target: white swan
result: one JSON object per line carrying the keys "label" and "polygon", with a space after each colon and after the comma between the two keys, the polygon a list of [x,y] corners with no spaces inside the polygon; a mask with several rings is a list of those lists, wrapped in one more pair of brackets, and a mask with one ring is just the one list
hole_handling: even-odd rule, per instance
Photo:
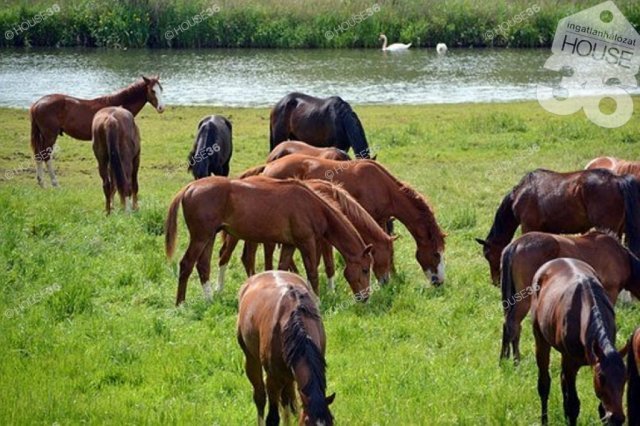
{"label": "white swan", "polygon": [[382,34],[380,34],[379,40],[383,41],[382,51],[395,51],[408,50],[411,45],[411,43],[407,44],[399,43],[394,43],[388,46],[387,43],[387,39],[386,35]]}
{"label": "white swan", "polygon": [[438,43],[436,46],[436,50],[439,55],[443,55],[447,53],[448,49],[445,43]]}

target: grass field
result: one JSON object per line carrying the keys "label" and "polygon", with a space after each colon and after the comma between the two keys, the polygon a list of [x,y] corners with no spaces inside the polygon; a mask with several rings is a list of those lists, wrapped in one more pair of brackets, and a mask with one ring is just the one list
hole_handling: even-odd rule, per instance
{"label": "grass field", "polygon": [[[29,124],[27,111],[0,108],[0,424],[251,424],[256,420],[250,385],[243,373],[243,357],[235,339],[236,293],[244,279],[238,252],[230,265],[227,288],[210,304],[205,303],[195,273],[191,278],[185,306],[174,308],[178,258],[169,263],[164,256],[163,223],[169,201],[175,192],[190,180],[185,165],[198,120],[205,114],[222,113],[233,120],[235,149],[231,174],[258,163],[268,154],[268,110],[203,107],[171,107],[161,116],[147,106],[137,119],[142,134],[141,205],[139,213],[104,215],[101,185],[90,143],[62,137],[56,163],[61,189],[39,189],[28,146]],[[396,262],[399,272],[390,285],[373,294],[367,305],[354,305],[341,274],[336,295],[322,292],[322,310],[328,337],[328,391],[338,393],[332,410],[340,425],[481,424],[534,424],[540,421],[530,320],[524,323],[521,366],[497,365],[502,321],[499,291],[489,283],[488,267],[473,237],[485,237],[500,199],[525,172],[540,166],[562,171],[582,168],[589,159],[605,154],[637,159],[640,153],[640,98],[635,98],[636,114],[623,128],[608,130],[593,125],[580,113],[566,118],[549,114],[536,103],[417,106],[356,106],[380,162],[428,197],[435,208],[438,221],[447,233],[447,279],[442,288],[427,288],[414,256],[414,242],[402,226],[397,226]],[[598,422],[590,370],[583,369],[579,376],[583,424]],[[618,307],[619,347],[640,322],[639,306]],[[552,357],[551,422],[563,422],[558,355]],[[180,218],[178,257],[184,252],[188,236]]]}

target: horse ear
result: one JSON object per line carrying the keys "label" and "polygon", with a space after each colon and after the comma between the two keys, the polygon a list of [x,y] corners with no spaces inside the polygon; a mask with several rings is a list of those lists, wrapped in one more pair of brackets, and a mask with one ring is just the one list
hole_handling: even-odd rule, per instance
{"label": "horse ear", "polygon": [[484,246],[488,245],[486,244],[488,243],[484,240],[477,238],[475,238],[475,241],[481,245]]}
{"label": "horse ear", "polygon": [[599,362],[604,359],[605,356],[603,351],[599,344],[594,340],[592,344],[592,352],[595,357],[595,362]]}
{"label": "horse ear", "polygon": [[372,250],[372,245],[370,244],[368,244],[365,248],[363,252],[363,256],[366,256],[370,254]]}
{"label": "horse ear", "polygon": [[334,402],[336,394],[335,395],[335,391],[334,393],[327,397],[325,399],[327,406],[332,404]]}
{"label": "horse ear", "polygon": [[631,340],[629,340],[625,346],[619,350],[618,351],[619,355],[624,358],[627,354],[631,346]]}
{"label": "horse ear", "polygon": [[150,83],[150,79],[143,75],[141,75],[142,78],[146,84],[149,84]]}

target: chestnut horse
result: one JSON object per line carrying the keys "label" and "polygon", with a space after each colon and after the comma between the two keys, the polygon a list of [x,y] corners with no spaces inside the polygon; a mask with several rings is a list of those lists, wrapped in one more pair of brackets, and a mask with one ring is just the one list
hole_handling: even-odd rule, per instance
{"label": "chestnut horse", "polygon": [[438,226],[433,211],[423,196],[406,184],[398,180],[380,164],[372,160],[360,160],[347,162],[335,161],[296,154],[292,154],[263,166],[256,167],[244,173],[244,176],[261,173],[267,176],[281,179],[295,177],[303,179],[322,179],[341,185],[371,216],[384,230],[385,225],[392,217],[397,219],[404,224],[415,240],[417,245],[416,258],[428,280],[436,285],[442,284],[444,280],[444,261],[445,235]]}
{"label": "chestnut horse", "polygon": [[229,165],[232,154],[232,125],[226,118],[218,115],[212,115],[203,118],[198,125],[198,131],[193,148],[188,157],[188,170],[192,172],[194,179],[198,179],[212,175],[223,176],[229,176]]}
{"label": "chestnut horse", "polygon": [[562,173],[539,169],[525,175],[522,179],[503,199],[495,215],[494,221],[486,240],[476,239],[483,247],[483,253],[489,264],[492,281],[497,284],[499,277],[500,258],[502,251],[512,239],[519,225],[523,234],[533,231],[549,232],[559,234],[569,234],[585,232],[594,227],[599,229],[610,230],[620,235],[624,231],[629,247],[634,254],[640,254],[640,187],[634,178],[627,176],[618,176],[606,170],[599,169]]}
{"label": "chestnut horse", "polygon": [[[366,243],[372,245],[373,273],[381,284],[388,282],[390,274],[393,255],[393,241],[397,238],[388,236],[366,211],[345,190],[327,181],[315,179],[302,181],[306,185],[320,196],[328,203],[343,213],[354,226]],[[321,245],[321,252],[324,262],[329,286],[333,291],[335,269],[332,246],[325,241]],[[257,245],[247,241],[242,259],[248,276],[255,274],[255,256]],[[227,235],[223,246],[221,250],[219,267],[222,271],[228,263],[237,241],[234,237]],[[293,265],[292,252],[288,250],[283,250],[279,269],[288,270]],[[273,269],[272,261],[275,245],[271,244],[265,244],[267,263],[264,269]],[[223,287],[224,282],[218,282],[218,291]],[[249,179],[257,179],[257,176]]]}
{"label": "chestnut horse", "polygon": [[52,186],[58,186],[51,157],[52,149],[59,135],[67,134],[76,139],[89,141],[92,137],[92,121],[95,115],[100,109],[111,106],[121,106],[136,116],[148,101],[160,113],[164,111],[164,105],[162,101],[162,87],[157,76],[148,78],[143,76],[141,80],[113,94],[87,100],[61,94],[54,94],[45,96],[33,103],[30,109],[31,127],[31,146],[36,160],[38,184],[43,188],[43,161],[47,164]]}
{"label": "chestnut horse", "polygon": [[[286,417],[297,412],[295,389],[296,384],[302,403],[300,424],[312,426],[322,425],[330,426],[334,423],[329,407],[336,395],[326,396],[326,363],[325,358],[326,338],[324,328],[314,296],[307,287],[304,279],[292,273],[281,271],[269,271],[250,277],[239,290],[239,309],[237,327],[237,338],[245,357],[245,368],[246,374],[253,387],[253,399],[257,409],[259,426],[264,424],[264,414],[267,397],[269,402],[269,409],[266,425],[279,425],[279,405],[283,407],[285,414],[285,424],[289,424]],[[266,374],[266,393],[263,377],[263,369]]]}
{"label": "chestnut horse", "polygon": [[340,161],[347,161],[352,159],[345,151],[333,147],[325,148],[319,148],[300,141],[285,141],[278,144],[270,153],[266,161],[268,163],[291,154],[301,154],[333,160]]}
{"label": "chestnut horse", "polygon": [[585,168],[586,170],[591,169],[600,168],[607,169],[618,175],[623,175],[628,174],[640,179],[640,161],[630,161],[619,159],[612,157],[599,157],[590,161]]}
{"label": "chestnut horse", "polygon": [[180,272],[176,304],[184,302],[188,278],[196,264],[206,298],[211,299],[211,286],[209,282],[211,255],[216,234],[223,230],[239,239],[262,243],[280,243],[298,248],[302,255],[308,278],[314,290],[318,288],[317,260],[318,242],[323,239],[335,246],[345,259],[344,275],[354,293],[366,300],[369,294],[369,279],[371,260],[371,246],[365,244],[356,230],[342,213],[332,207],[302,183],[294,180],[278,181],[261,178],[252,180],[232,180],[222,177],[209,177],[192,182],[179,191],[171,203],[165,225],[166,231],[165,245],[167,257],[171,258],[174,252],[177,233],[177,212],[181,203],[190,236],[188,248],[180,263]]}
{"label": "chestnut horse", "polygon": [[504,312],[504,317],[501,359],[509,357],[511,344],[516,363],[520,358],[519,344],[522,321],[530,310],[531,300],[529,296],[533,293],[531,285],[534,274],[547,261],[562,257],[570,257],[584,261],[593,267],[597,273],[611,302],[615,305],[619,292],[623,289],[630,290],[635,296],[640,296],[640,260],[619,242],[615,234],[592,231],[582,236],[563,236],[538,232],[531,232],[523,235],[512,242],[505,248],[502,255],[501,273],[502,304]]}
{"label": "chestnut horse", "polygon": [[363,127],[358,117],[349,104],[339,97],[319,98],[300,93],[290,93],[283,98],[275,105],[270,114],[270,149],[272,150],[280,143],[286,140],[300,140],[317,147],[325,147],[334,146],[346,152],[352,147],[357,158],[369,158],[369,148]]}
{"label": "chestnut horse", "polygon": [[116,187],[123,207],[129,210],[129,202],[132,197],[132,208],[137,211],[138,183],[137,178],[140,160],[140,140],[139,129],[135,123],[133,114],[122,107],[108,107],[102,109],[95,114],[92,125],[93,150],[98,163],[98,170],[103,182],[103,189],[106,201],[106,212],[110,215],[112,200]]}
{"label": "chestnut horse", "polygon": [[549,373],[550,350],[553,346],[561,355],[562,372],[561,379],[565,416],[571,425],[575,425],[580,411],[580,403],[576,389],[576,375],[581,366],[590,365],[593,371],[595,392],[600,400],[599,409],[600,417],[611,424],[622,425],[625,419],[623,408],[623,397],[625,381],[625,368],[622,356],[615,350],[616,330],[615,315],[613,306],[594,270],[586,263],[576,259],[560,258],[545,263],[538,271],[533,279],[534,291],[532,310],[538,372],[538,390],[541,401],[541,419],[543,425],[548,423],[547,406],[551,379]]}
{"label": "chestnut horse", "polygon": [[640,366],[640,327],[634,331],[627,346],[627,369],[628,381],[627,400],[628,418],[629,426],[640,426],[640,376],[639,372]]}

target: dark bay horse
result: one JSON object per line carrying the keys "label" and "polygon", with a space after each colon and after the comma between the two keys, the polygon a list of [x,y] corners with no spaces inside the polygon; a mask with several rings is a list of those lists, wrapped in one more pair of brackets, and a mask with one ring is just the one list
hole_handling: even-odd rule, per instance
{"label": "dark bay horse", "polygon": [[61,94],[54,94],[45,96],[33,103],[30,109],[31,127],[31,146],[36,160],[38,185],[44,186],[43,175],[43,162],[47,164],[52,186],[58,186],[51,157],[52,149],[59,135],[66,134],[76,139],[88,141],[92,139],[92,121],[94,116],[100,109],[111,106],[121,106],[136,116],[147,102],[151,103],[158,112],[164,112],[164,104],[162,100],[162,87],[157,76],[148,78],[143,76],[141,80],[113,94],[87,100]]}
{"label": "dark bay horse", "polygon": [[520,357],[519,344],[521,329],[521,323],[530,310],[532,289],[531,284],[536,271],[548,261],[562,257],[568,257],[581,260],[589,264],[597,273],[610,301],[615,305],[619,292],[626,289],[632,292],[636,297],[640,296],[640,260],[619,242],[615,234],[596,231],[592,231],[582,236],[563,236],[538,232],[531,232],[521,236],[509,244],[502,253],[501,274],[502,304],[504,312],[504,319],[501,358],[508,358],[510,354],[510,344],[513,348],[514,360],[518,361]]}
{"label": "dark bay horse", "polygon": [[[333,402],[335,395],[326,396],[325,356],[326,336],[314,295],[310,292],[304,280],[297,275],[282,271],[269,271],[250,277],[239,290],[239,309],[237,325],[237,339],[245,357],[245,368],[246,374],[253,387],[253,399],[257,409],[259,426],[264,424],[265,405],[268,397],[269,409],[266,425],[279,425],[279,406],[283,407],[285,414],[285,424],[289,424],[287,417],[290,413],[294,415],[298,412],[295,391],[296,384],[302,403],[299,424],[313,426],[322,425],[331,426],[334,420],[328,406]],[[263,369],[266,374],[266,391],[263,377]]]}
{"label": "dark bay horse", "polygon": [[537,231],[561,234],[571,234],[585,232],[594,227],[599,229],[610,230],[619,234],[625,232],[628,246],[635,255],[640,254],[640,187],[635,179],[629,176],[618,176],[606,170],[599,169],[562,173],[539,169],[525,175],[522,179],[503,199],[495,215],[494,221],[486,240],[475,239],[483,246],[483,253],[489,264],[491,276],[494,283],[498,284],[501,253],[513,237],[517,228],[521,226],[523,234],[533,231]]}
{"label": "dark bay horse", "polygon": [[221,176],[229,176],[229,165],[232,154],[232,124],[224,117],[217,115],[212,115],[203,118],[198,125],[198,131],[193,148],[188,157],[188,170],[192,172],[194,179],[198,179],[212,175]]}
{"label": "dark bay horse", "polygon": [[325,147],[334,146],[346,152],[352,147],[357,158],[369,158],[369,148],[363,127],[358,117],[349,104],[339,97],[319,98],[296,92],[287,95],[276,104],[270,113],[270,149],[272,150],[281,142],[287,140],[298,140],[317,147]]}
{"label": "dark bay horse", "polygon": [[103,182],[103,189],[106,201],[106,212],[110,215],[112,200],[116,187],[123,207],[129,210],[129,201],[131,197],[133,210],[137,210],[138,184],[138,172],[140,160],[140,142],[139,129],[135,123],[133,114],[124,108],[118,107],[108,107],[102,109],[95,114],[92,125],[93,150],[98,163],[99,173]]}
{"label": "dark bay horse", "polygon": [[300,141],[283,141],[276,146],[270,153],[266,161],[268,163],[288,155],[297,153],[317,157],[340,161],[345,161],[352,160],[348,153],[340,149],[332,147],[326,148],[319,148]]}
{"label": "dark bay horse", "polygon": [[587,263],[575,259],[559,258],[546,263],[536,273],[533,283],[535,289],[532,310],[538,372],[538,390],[541,401],[541,419],[543,425],[548,423],[547,406],[551,379],[549,373],[550,349],[554,348],[561,353],[562,363],[561,381],[565,415],[570,425],[575,425],[580,411],[580,403],[576,389],[576,376],[581,366],[590,365],[593,371],[595,392],[600,401],[599,408],[600,417],[609,424],[622,425],[625,419],[622,402],[626,377],[623,357],[615,350],[616,328],[614,308],[595,272]]}
{"label": "dark bay horse", "polygon": [[[349,193],[338,186],[323,180],[311,179],[302,182],[320,196],[328,203],[343,213],[356,229],[366,244],[371,244],[372,248],[373,270],[375,276],[381,284],[388,282],[390,275],[393,252],[393,242],[396,238],[388,235]],[[335,269],[332,246],[324,240],[321,244],[320,253],[324,261],[329,286],[333,291]],[[248,276],[255,274],[255,256],[257,245],[247,241],[242,259]],[[225,268],[229,261],[237,240],[231,236],[226,236],[224,245],[221,250],[219,266],[221,270]],[[290,269],[293,263],[292,250],[283,250],[280,262],[279,269],[284,270]],[[273,253],[275,246],[271,244],[265,244],[266,258],[265,269],[273,269]],[[218,282],[218,288],[222,288],[224,282]],[[259,177],[251,177],[255,179]]]}
{"label": "dark bay horse", "polygon": [[628,379],[627,400],[628,418],[629,426],[640,426],[640,345],[640,327],[634,331],[627,346],[627,371]]}
{"label": "dark bay horse", "polygon": [[[177,211],[181,204],[190,237],[189,245],[180,263],[180,272],[176,304],[182,303],[185,298],[188,279],[196,263],[201,282],[207,298],[211,299],[211,286],[209,282],[211,255],[216,234],[222,230],[237,238],[258,243],[278,243],[298,248],[302,255],[308,278],[315,291],[318,287],[317,261],[319,242],[324,239],[333,245],[345,259],[344,275],[354,293],[362,300],[367,300],[370,291],[369,280],[371,260],[371,246],[365,244],[355,228],[343,214],[329,205],[305,185],[295,180],[280,180],[260,178],[253,180],[232,180],[222,177],[209,177],[192,182],[179,191],[171,203],[165,225],[165,245],[167,257],[172,258],[177,236]],[[218,274],[224,274],[224,270],[220,270]]]}
{"label": "dark bay horse", "polygon": [[247,173],[262,173],[266,176],[282,179],[295,177],[303,179],[322,179],[341,185],[371,216],[383,229],[391,218],[396,218],[405,225],[417,244],[416,258],[429,282],[440,286],[444,281],[444,266],[445,234],[438,225],[432,209],[423,196],[407,184],[398,180],[380,164],[372,160],[360,160],[347,162],[330,160],[294,154],[253,169]]}

